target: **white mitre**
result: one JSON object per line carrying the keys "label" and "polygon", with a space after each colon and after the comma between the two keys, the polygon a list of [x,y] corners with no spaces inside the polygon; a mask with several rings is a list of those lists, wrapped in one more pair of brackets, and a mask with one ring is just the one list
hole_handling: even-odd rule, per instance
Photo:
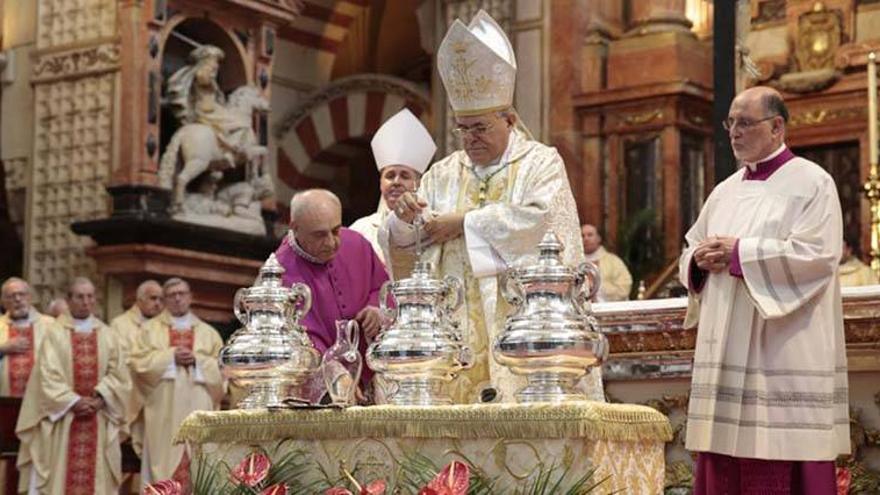
{"label": "white mitre", "polygon": [[405,165],[422,174],[429,166],[437,148],[431,135],[418,118],[405,108],[384,122],[370,142],[377,166],[380,171],[385,167],[391,165]]}
{"label": "white mitre", "polygon": [[516,72],[517,67],[513,48],[503,30],[491,16],[481,9],[467,27],[459,20],[454,21],[443,40],[437,52],[438,69],[452,108],[456,116],[467,116],[478,115],[511,107],[513,103]]}

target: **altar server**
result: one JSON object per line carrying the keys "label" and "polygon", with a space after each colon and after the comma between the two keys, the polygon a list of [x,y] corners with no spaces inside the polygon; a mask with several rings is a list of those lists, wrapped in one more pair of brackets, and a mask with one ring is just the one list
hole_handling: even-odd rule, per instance
{"label": "altar server", "polygon": [[698,453],[694,493],[789,493],[836,494],[834,460],[841,454],[850,454],[847,371],[840,289],[836,271],[841,256],[842,216],[834,180],[821,166],[794,155],[784,142],[788,112],[779,93],[768,87],[754,87],[737,95],[725,123],[735,156],[744,165],[714,189],[686,237],[688,246],[680,258],[680,279],[699,302],[699,321],[688,412],[686,448]]}

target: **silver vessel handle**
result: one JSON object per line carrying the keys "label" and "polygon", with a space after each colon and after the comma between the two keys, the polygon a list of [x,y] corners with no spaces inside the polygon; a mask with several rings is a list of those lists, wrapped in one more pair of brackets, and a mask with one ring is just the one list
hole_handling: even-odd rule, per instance
{"label": "silver vessel handle", "polygon": [[501,293],[510,305],[515,307],[520,305],[523,300],[522,288],[517,281],[517,271],[515,268],[511,268],[501,274],[500,283]]}
{"label": "silver vessel handle", "polygon": [[395,320],[397,312],[396,309],[397,301],[392,291],[390,292],[390,296],[395,305],[394,309],[388,306],[389,288],[393,286],[393,282],[389,280],[382,284],[379,294],[379,302],[380,314],[389,321]]}
{"label": "silver vessel handle", "polygon": [[443,280],[447,290],[445,295],[443,308],[447,316],[452,314],[461,307],[464,301],[464,291],[462,282],[457,278],[451,275],[446,275]]}
{"label": "silver vessel handle", "polygon": [[[601,282],[601,276],[599,270],[596,265],[590,262],[583,262],[578,267],[577,271],[580,276],[584,277],[584,282],[589,282],[589,291],[585,296],[586,301],[592,301],[599,290]],[[584,293],[585,292],[582,288],[580,292]]]}
{"label": "silver vessel handle", "polygon": [[289,317],[295,321],[299,321],[310,311],[312,304],[312,296],[311,291],[308,286],[302,283],[294,283],[290,289],[289,298],[290,302],[289,311]]}
{"label": "silver vessel handle", "polygon": [[235,293],[234,297],[233,306],[234,315],[242,324],[247,325],[247,308],[245,307],[243,298],[246,293],[247,289],[245,288],[239,288]]}

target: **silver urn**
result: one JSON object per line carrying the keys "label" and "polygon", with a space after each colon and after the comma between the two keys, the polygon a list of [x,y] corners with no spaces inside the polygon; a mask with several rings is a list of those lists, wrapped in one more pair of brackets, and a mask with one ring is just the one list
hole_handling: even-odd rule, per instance
{"label": "silver urn", "polygon": [[514,309],[507,319],[503,330],[493,343],[493,356],[497,362],[510,369],[512,373],[526,377],[528,384],[516,394],[517,402],[561,402],[575,400],[586,400],[586,396],[575,388],[577,382],[591,367],[600,365],[607,356],[608,348],[607,340],[598,330],[598,326],[591,313],[590,301],[597,292],[600,280],[598,269],[591,263],[584,263],[574,269],[563,264],[561,257],[563,246],[554,232],[548,232],[538,245],[539,256],[535,264],[509,269],[500,280],[502,294]]}
{"label": "silver urn", "polygon": [[234,384],[247,389],[248,395],[238,403],[238,407],[243,409],[284,407],[283,400],[290,398],[306,400],[304,386],[319,366],[320,356],[299,321],[311,308],[311,291],[305,284],[297,283],[288,289],[282,286],[283,268],[272,253],[261,268],[254,287],[238,289],[234,299],[234,311],[237,318],[244,326],[232,335],[227,345],[221,350],[219,359],[225,376]]}
{"label": "silver urn", "polygon": [[[443,405],[452,403],[446,386],[460,370],[472,364],[471,351],[465,344],[458,328],[450,318],[463,302],[463,290],[461,282],[456,277],[448,276],[441,280],[433,277],[431,263],[418,261],[409,278],[385,283],[380,293],[380,305],[383,313],[392,319],[392,323],[381,331],[376,340],[367,349],[367,364],[389,384],[388,402],[397,405]],[[395,308],[389,308],[386,302],[389,289]]]}

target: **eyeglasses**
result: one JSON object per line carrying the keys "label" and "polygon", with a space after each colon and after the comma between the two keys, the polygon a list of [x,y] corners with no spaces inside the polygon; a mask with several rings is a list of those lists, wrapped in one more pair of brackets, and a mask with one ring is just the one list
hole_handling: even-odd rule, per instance
{"label": "eyeglasses", "polygon": [[452,129],[452,132],[458,137],[463,137],[467,135],[475,137],[480,137],[484,135],[494,128],[493,122],[488,124],[478,124],[471,127],[458,126]]}
{"label": "eyeglasses", "polygon": [[728,131],[735,127],[738,127],[742,129],[748,129],[753,127],[760,123],[774,118],[780,116],[776,114],[754,121],[746,119],[737,120],[739,119],[728,118],[722,121],[722,125],[724,129]]}

